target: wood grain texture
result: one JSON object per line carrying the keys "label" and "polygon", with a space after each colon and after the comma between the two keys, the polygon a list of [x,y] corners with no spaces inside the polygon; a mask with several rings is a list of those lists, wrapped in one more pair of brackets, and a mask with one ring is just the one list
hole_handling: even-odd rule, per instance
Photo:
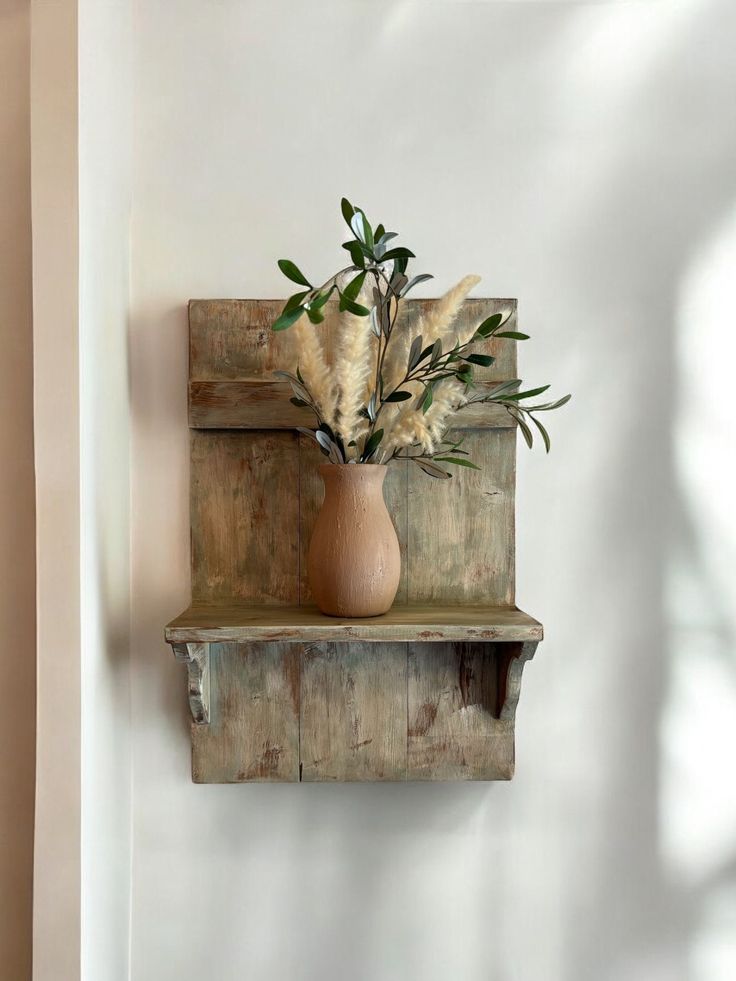
{"label": "wood grain texture", "polygon": [[[542,625],[514,607],[515,425],[503,408],[478,406],[457,416],[467,449],[482,471],[458,470],[451,481],[433,481],[410,464],[391,465],[384,484],[386,501],[402,550],[402,579],[395,606],[384,616],[354,621],[325,616],[312,607],[305,560],[323,491],[317,467],[323,460],[311,441],[290,431],[312,419],[289,403],[290,388],[272,375],[275,369],[294,369],[297,359],[294,332],[272,333],[271,326],[283,306],[283,300],[207,300],[190,302],[190,364],[189,401],[191,441],[192,606],[166,628],[166,637],[189,669],[193,780],[199,782],[382,780],[478,780],[511,778],[514,764],[514,720],[523,667],[542,638]],[[516,377],[516,344],[501,338],[479,348],[497,359],[492,367],[475,371],[481,387]],[[474,326],[495,312],[511,310],[508,329],[517,329],[516,301],[473,299],[463,304],[459,326]],[[335,304],[329,304],[321,331],[329,361],[333,360],[340,323]],[[404,308],[410,330],[435,301],[413,299]]]}
{"label": "wood grain texture", "polygon": [[467,470],[450,480],[429,480],[414,464],[409,474],[408,541],[408,603],[425,603],[513,605],[515,591],[514,540],[515,431],[496,430],[491,432],[467,432],[463,447],[481,470]]}
{"label": "wood grain texture", "polygon": [[[251,380],[193,381],[189,382],[189,426],[196,429],[293,429],[299,426],[309,428],[314,426],[314,416],[311,410],[292,405],[289,401],[293,393],[288,383],[275,380]],[[513,429],[517,426],[511,415],[501,406],[490,404],[470,404],[457,415],[457,429],[491,429],[500,428]],[[479,382],[478,391],[489,390],[498,382]]]}
{"label": "wood grain texture", "polygon": [[270,782],[296,781],[299,777],[299,705],[300,645],[266,644],[212,644],[211,659],[211,718],[208,726],[192,726],[192,774],[195,783]]}
{"label": "wood grain texture", "polygon": [[542,640],[541,623],[514,607],[479,607],[428,605],[394,606],[386,615],[363,619],[344,619],[324,615],[313,607],[262,606],[216,603],[195,603],[166,627],[165,634],[168,643],[276,641],[315,643],[326,641],[395,642],[492,641],[519,642]]}
{"label": "wood grain texture", "polygon": [[407,725],[406,678],[406,644],[385,644],[371,646],[359,643],[312,646],[304,649],[302,670],[300,728],[301,750],[301,780],[306,781],[327,781],[404,780],[406,775]]}
{"label": "wood grain texture", "polygon": [[407,779],[412,780],[496,780],[511,779],[514,767],[514,730],[512,721],[500,719],[498,647],[505,645],[485,644],[420,644],[411,646],[408,659],[408,740]]}
{"label": "wood grain texture", "polygon": [[299,458],[297,436],[290,433],[193,432],[191,436],[191,511],[192,593],[196,599],[236,598],[270,604],[297,603],[299,598],[299,502],[298,498]]}
{"label": "wood grain texture", "polygon": [[[273,370],[293,369],[298,360],[293,331],[274,332],[270,329],[283,307],[284,300],[260,299],[214,300],[191,300],[189,304],[190,348],[190,381],[212,381],[272,379]],[[515,329],[517,322],[517,301],[513,299],[472,298],[465,301],[458,319],[458,326],[477,325],[490,315],[503,311],[511,311],[507,329]],[[502,339],[489,342],[478,348],[498,359],[490,368],[477,370],[478,377],[490,380],[501,380],[516,377],[515,342]],[[333,357],[334,341],[340,330],[340,317],[336,303],[330,301],[324,309],[326,319],[319,329],[324,340],[328,361]],[[413,330],[435,301],[431,299],[407,300],[402,314],[409,329]]]}

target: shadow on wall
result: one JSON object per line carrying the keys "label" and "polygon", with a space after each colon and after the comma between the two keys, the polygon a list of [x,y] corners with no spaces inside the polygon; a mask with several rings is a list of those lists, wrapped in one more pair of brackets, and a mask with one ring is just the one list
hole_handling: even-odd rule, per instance
{"label": "shadow on wall", "polygon": [[[736,800],[728,757],[713,745],[735,710],[733,587],[718,552],[734,556],[735,522],[717,485],[732,486],[732,420],[730,391],[703,396],[732,338],[733,301],[726,293],[714,302],[709,272],[717,235],[733,269],[736,247],[721,225],[736,206],[736,58],[736,7],[729,1],[605,5],[535,14],[536,33],[519,30],[524,11],[488,7],[496,37],[492,72],[513,79],[517,59],[524,82],[508,105],[495,105],[478,79],[479,126],[509,122],[505,152],[489,164],[498,191],[488,205],[470,161],[467,193],[436,172],[416,175],[416,209],[436,193],[435,214],[445,214],[459,192],[504,234],[503,250],[491,257],[523,298],[521,321],[537,344],[522,360],[536,374],[554,377],[575,393],[549,460],[519,457],[520,602],[548,623],[548,638],[527,670],[518,719],[519,770],[512,786],[189,787],[183,677],[162,645],[162,625],[184,606],[183,576],[162,596],[163,563],[150,565],[146,540],[164,536],[172,569],[186,568],[186,314],[158,301],[183,285],[146,279],[133,322],[134,398],[138,477],[135,591],[136,842],[133,947],[139,980],[176,978],[180,969],[205,972],[215,947],[222,981],[248,973],[252,978],[353,976],[368,981],[410,977],[497,981],[724,981],[736,976],[736,820],[713,822],[713,812],[733,816]],[[200,904],[196,944],[179,953],[190,897],[196,891]],[[413,133],[396,146],[397,162],[432,131],[419,112]],[[184,812],[197,828],[197,849],[187,852],[187,835],[166,837]],[[160,244],[168,237],[144,214],[138,225]],[[438,45],[444,13],[421,29]],[[703,324],[693,298],[710,298],[709,329]],[[147,461],[165,459],[160,477],[146,474]],[[467,149],[475,136],[458,132],[454,140]],[[175,357],[172,381],[160,386]],[[563,65],[551,83],[543,74]],[[419,43],[406,59],[422,57]]]}

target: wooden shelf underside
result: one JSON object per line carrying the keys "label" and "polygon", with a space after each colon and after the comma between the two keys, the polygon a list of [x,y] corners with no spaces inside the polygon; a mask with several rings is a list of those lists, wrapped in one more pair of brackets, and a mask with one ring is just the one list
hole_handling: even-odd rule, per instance
{"label": "wooden shelf underside", "polygon": [[416,605],[396,606],[383,616],[363,619],[345,619],[327,616],[312,607],[248,605],[237,603],[195,603],[166,627],[165,636],[168,643],[242,643],[272,641],[295,642],[343,642],[352,640],[363,642],[539,642],[543,636],[542,625],[527,614],[513,607],[449,606]]}

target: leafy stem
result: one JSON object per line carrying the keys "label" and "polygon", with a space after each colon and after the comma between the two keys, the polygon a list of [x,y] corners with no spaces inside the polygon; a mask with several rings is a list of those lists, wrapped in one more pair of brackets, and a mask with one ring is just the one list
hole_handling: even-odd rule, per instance
{"label": "leafy stem", "polygon": [[[438,444],[425,433],[443,434],[449,413],[479,402],[504,406],[531,448],[535,428],[550,451],[550,437],[537,414],[561,407],[570,399],[569,395],[552,402],[537,404],[527,403],[549,389],[549,385],[521,392],[518,378],[499,383],[489,391],[478,390],[474,377],[475,366],[490,367],[496,359],[477,346],[497,339],[526,340],[528,335],[504,327],[509,315],[498,312],[486,318],[466,341],[456,340],[450,350],[443,350],[443,341],[453,321],[450,313],[439,338],[424,343],[422,336],[413,337],[402,379],[387,392],[384,371],[403,300],[417,284],[433,277],[426,273],[407,277],[407,264],[415,255],[408,248],[394,245],[398,233],[387,231],[382,223],[373,228],[362,209],[342,198],[340,210],[352,236],[342,245],[353,261],[325,280],[321,286],[314,286],[295,263],[285,258],[277,262],[282,273],[300,289],[288,298],[272,327],[276,331],[288,329],[304,315],[316,326],[326,319],[323,309],[335,291],[339,298],[339,310],[370,319],[370,329],[377,338],[372,393],[361,407],[363,379],[371,376],[372,365],[366,359],[353,375],[353,391],[346,397],[346,383],[340,378],[323,382],[328,369],[321,353],[310,357],[323,365],[314,375],[322,380],[312,392],[297,366],[296,373],[276,372],[290,380],[295,405],[309,408],[317,418],[316,430],[299,429],[315,440],[323,454],[334,463],[403,459],[412,461],[433,477],[451,477],[444,464],[475,468],[459,442],[443,439]],[[425,443],[414,433],[410,445],[394,446],[378,424],[386,419],[382,414],[385,405],[414,400],[411,410],[426,413],[434,403],[441,408],[423,428]],[[464,390],[451,405],[449,398],[435,402],[435,387],[448,378],[462,383]],[[372,285],[372,305],[366,306],[364,285],[368,276]],[[335,406],[336,391],[338,400],[345,398],[349,407],[344,414],[340,402]],[[355,388],[354,377],[360,377],[360,388]],[[418,396],[409,387],[421,386]]]}

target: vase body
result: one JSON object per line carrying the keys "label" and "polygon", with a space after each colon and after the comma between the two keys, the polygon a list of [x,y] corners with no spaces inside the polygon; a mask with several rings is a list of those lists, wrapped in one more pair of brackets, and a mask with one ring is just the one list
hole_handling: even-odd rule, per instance
{"label": "vase body", "polygon": [[383,498],[383,484],[386,472],[386,465],[358,464],[326,464],[319,467],[325,490],[324,501],[316,522],[308,554],[308,577],[315,601],[322,613],[343,617],[369,617],[383,614],[391,607],[398,588],[400,573],[400,554],[397,536]]}

